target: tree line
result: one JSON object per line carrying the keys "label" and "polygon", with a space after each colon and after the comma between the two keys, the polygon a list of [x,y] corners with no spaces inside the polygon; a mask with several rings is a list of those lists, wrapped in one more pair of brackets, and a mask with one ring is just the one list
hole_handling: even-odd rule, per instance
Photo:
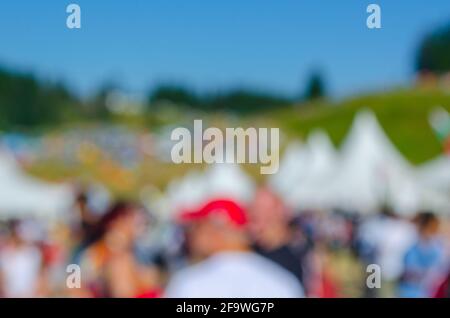
{"label": "tree line", "polygon": [[[15,72],[0,67],[0,130],[6,130],[12,128],[28,128],[51,126],[75,120],[108,120],[114,115],[112,109],[108,105],[108,96],[118,89],[113,85],[104,85],[94,95],[84,99],[74,94],[60,82],[50,82],[42,80],[31,74]],[[191,109],[206,111],[229,111],[239,113],[247,113],[291,105],[298,100],[320,98],[324,96],[324,88],[318,75],[314,75],[308,89],[303,98],[296,99],[266,92],[248,89],[238,89],[222,92],[199,94],[193,90],[181,85],[172,85],[162,84],[151,90],[144,102],[143,112],[149,114],[157,112],[169,102],[182,110]]]}
{"label": "tree line", "polygon": [[[107,103],[108,96],[115,88],[111,86],[104,86],[93,96],[84,99],[74,94],[62,83],[45,81],[31,74],[16,72],[0,67],[0,130],[6,130],[13,127],[30,128],[48,126],[80,119],[108,120],[113,114]],[[219,92],[199,93],[187,86],[180,85],[164,84],[159,85],[150,91],[144,103],[143,112],[149,114],[157,112],[168,103],[174,105],[182,110],[195,109],[209,112],[222,110],[240,113],[249,113],[279,107],[283,107],[302,102],[326,97],[327,90],[323,76],[318,72],[312,72],[306,85],[297,96],[289,97],[268,92],[242,88]],[[416,53],[415,69],[416,73],[429,72],[439,75],[450,73],[450,24],[447,25],[432,32],[423,38]]]}

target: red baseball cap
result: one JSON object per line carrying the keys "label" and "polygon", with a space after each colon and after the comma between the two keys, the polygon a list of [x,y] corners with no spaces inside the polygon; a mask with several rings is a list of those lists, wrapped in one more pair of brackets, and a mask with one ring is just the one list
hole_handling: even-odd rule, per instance
{"label": "red baseball cap", "polygon": [[247,217],[244,210],[240,205],[233,201],[228,199],[217,199],[208,202],[203,206],[199,209],[194,211],[186,211],[180,214],[180,220],[182,223],[186,223],[198,221],[215,215],[220,216],[218,215],[227,217],[229,221],[238,226],[244,226],[247,222]]}

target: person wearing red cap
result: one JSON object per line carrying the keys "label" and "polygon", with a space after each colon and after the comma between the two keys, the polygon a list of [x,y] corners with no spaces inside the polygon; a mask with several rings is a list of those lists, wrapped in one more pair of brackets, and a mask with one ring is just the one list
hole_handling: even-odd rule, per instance
{"label": "person wearing red cap", "polygon": [[221,199],[209,202],[196,211],[183,213],[180,218],[187,228],[189,251],[199,262],[184,269],[174,275],[167,286],[165,296],[172,298],[195,298],[199,297],[220,298],[279,297],[288,298],[303,297],[303,290],[296,277],[275,263],[251,251],[251,245],[247,233],[247,217],[243,208],[231,200]]}

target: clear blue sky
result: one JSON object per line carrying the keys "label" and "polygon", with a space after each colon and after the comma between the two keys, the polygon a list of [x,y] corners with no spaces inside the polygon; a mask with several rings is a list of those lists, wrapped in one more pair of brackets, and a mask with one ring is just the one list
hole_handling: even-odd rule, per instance
{"label": "clear blue sky", "polygon": [[[203,0],[57,0],[14,0],[0,3],[0,65],[34,72],[46,78],[62,79],[75,90],[85,94],[93,91],[106,81],[112,81],[133,92],[142,92],[161,81],[173,81],[186,83],[199,90],[224,89],[241,85],[277,91],[293,95],[300,92],[310,71],[317,68],[322,71],[333,94],[340,96],[407,83],[412,79],[414,52],[422,36],[429,30],[450,20],[450,0],[402,0]],[[70,30],[66,28],[66,7],[71,2],[78,3],[82,10],[82,30]],[[382,6],[382,30],[370,30],[366,28],[366,8],[371,2]]]}

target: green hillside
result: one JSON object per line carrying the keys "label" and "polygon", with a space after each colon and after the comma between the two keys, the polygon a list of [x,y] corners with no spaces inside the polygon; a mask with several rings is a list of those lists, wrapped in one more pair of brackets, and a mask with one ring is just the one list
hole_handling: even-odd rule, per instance
{"label": "green hillside", "polygon": [[442,147],[433,132],[428,121],[429,112],[437,106],[441,106],[450,111],[450,94],[440,91],[416,90],[400,90],[383,94],[366,95],[335,103],[319,102],[292,108],[261,114],[261,118],[271,118],[271,125],[277,125],[282,128],[283,132],[292,138],[304,137],[315,128],[322,128],[326,130],[335,144],[339,145],[348,132],[356,112],[364,108],[373,110],[388,136],[401,152],[412,162],[418,164],[430,159],[442,152]]}
{"label": "green hillside", "polygon": [[[422,163],[442,153],[442,148],[428,122],[429,112],[437,106],[441,106],[450,111],[450,95],[443,92],[413,89],[415,90],[401,90],[356,97],[333,103],[324,101],[285,107],[239,116],[233,113],[223,111],[217,112],[199,112],[189,114],[180,110],[171,110],[172,115],[164,119],[164,123],[173,126],[184,126],[192,124],[193,119],[201,119],[205,121],[204,128],[211,126],[223,128],[230,127],[279,127],[283,135],[291,140],[304,138],[313,130],[319,128],[327,131],[335,145],[339,146],[349,130],[356,113],[363,108],[372,109],[391,140],[407,159],[416,164]],[[107,164],[103,161],[80,166],[76,168],[55,162],[43,162],[30,168],[30,172],[40,177],[57,180],[79,176],[93,176],[120,196],[134,196],[144,186],[151,184],[163,189],[171,179],[184,175],[189,169],[201,169],[202,167],[194,164],[188,165],[177,165],[159,162],[148,157],[137,170],[130,171],[121,168],[111,161]],[[150,116],[157,116],[159,112],[142,116],[116,118],[117,122],[137,131],[158,130],[158,126],[151,124]],[[264,182],[265,176],[259,174],[259,166],[247,164],[243,166],[258,182]],[[94,121],[86,123],[78,121],[69,126],[97,125]],[[64,129],[63,125],[55,130],[60,131]],[[160,112],[170,111],[167,109]]]}

